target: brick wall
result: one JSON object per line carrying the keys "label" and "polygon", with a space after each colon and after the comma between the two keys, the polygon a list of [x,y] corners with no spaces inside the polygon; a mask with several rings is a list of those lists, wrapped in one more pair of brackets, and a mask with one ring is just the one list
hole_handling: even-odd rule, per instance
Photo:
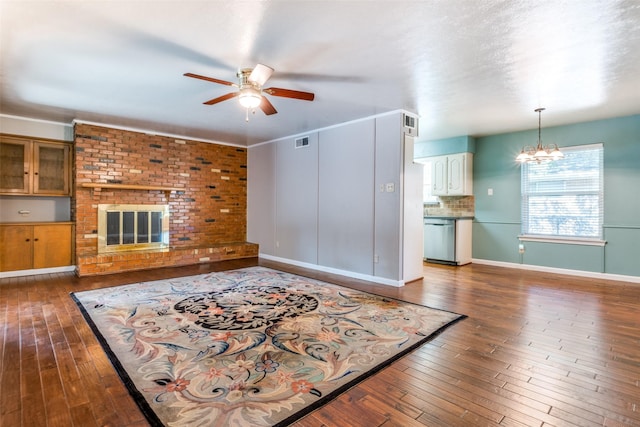
{"label": "brick wall", "polygon": [[[246,246],[246,228],[247,150],[243,148],[173,138],[86,124],[75,124],[75,191],[72,214],[76,224],[76,263],[79,275],[100,274],[133,269],[157,267],[158,259],[165,265],[175,265],[198,262],[198,252],[206,251],[217,254],[211,261],[257,255],[257,245]],[[137,204],[170,204],[170,251],[161,256],[152,253],[145,254],[150,263],[139,262],[141,253],[118,254],[118,266],[106,255],[97,256],[97,206],[101,203]],[[169,194],[155,190],[92,189],[83,187],[83,183],[104,183],[174,187],[181,189]]]}

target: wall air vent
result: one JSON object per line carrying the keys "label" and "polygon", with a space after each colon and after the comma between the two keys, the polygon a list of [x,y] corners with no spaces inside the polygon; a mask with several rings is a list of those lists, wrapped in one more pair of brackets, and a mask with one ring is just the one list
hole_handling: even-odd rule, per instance
{"label": "wall air vent", "polygon": [[404,132],[410,135],[417,136],[418,134],[418,120],[416,117],[405,114],[404,114],[403,118],[404,124]]}
{"label": "wall air vent", "polygon": [[295,141],[295,148],[301,148],[309,146],[309,137],[307,136],[299,138],[298,137]]}

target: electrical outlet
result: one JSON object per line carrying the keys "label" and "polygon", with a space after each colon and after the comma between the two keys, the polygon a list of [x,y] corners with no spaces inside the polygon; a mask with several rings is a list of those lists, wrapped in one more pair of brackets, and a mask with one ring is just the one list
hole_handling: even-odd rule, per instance
{"label": "electrical outlet", "polygon": [[525,252],[525,248],[524,244],[520,243],[522,244],[519,244],[518,250],[520,254],[526,253]]}

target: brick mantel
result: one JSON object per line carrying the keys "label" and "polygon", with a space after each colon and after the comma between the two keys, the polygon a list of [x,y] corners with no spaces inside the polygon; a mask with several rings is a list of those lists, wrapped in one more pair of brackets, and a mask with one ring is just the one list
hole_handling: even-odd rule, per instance
{"label": "brick mantel", "polygon": [[[79,123],[75,127],[75,191],[72,212],[76,225],[76,263],[79,275],[100,274],[120,271],[203,262],[243,257],[257,256],[257,245],[246,244],[246,203],[247,153],[245,148],[187,140]],[[170,250],[162,254],[151,252],[142,255],[140,251],[119,253],[116,260],[97,256],[97,204],[170,204]],[[200,256],[204,250],[211,256]]]}

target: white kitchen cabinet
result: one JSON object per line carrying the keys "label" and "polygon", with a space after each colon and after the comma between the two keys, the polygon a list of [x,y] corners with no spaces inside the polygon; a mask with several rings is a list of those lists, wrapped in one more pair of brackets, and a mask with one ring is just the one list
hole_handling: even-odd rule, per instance
{"label": "white kitchen cabinet", "polygon": [[441,156],[432,158],[432,183],[433,189],[432,194],[438,196],[461,196],[473,194],[472,181],[472,173],[473,153],[459,153],[445,156]]}
{"label": "white kitchen cabinet", "polygon": [[455,252],[455,260],[457,265],[463,265],[471,263],[472,259],[472,219],[461,219],[456,221],[455,244],[456,249]]}
{"label": "white kitchen cabinet", "polygon": [[448,189],[447,166],[447,156],[437,157],[431,159],[432,164],[431,168],[432,178],[432,195],[446,195]]}

